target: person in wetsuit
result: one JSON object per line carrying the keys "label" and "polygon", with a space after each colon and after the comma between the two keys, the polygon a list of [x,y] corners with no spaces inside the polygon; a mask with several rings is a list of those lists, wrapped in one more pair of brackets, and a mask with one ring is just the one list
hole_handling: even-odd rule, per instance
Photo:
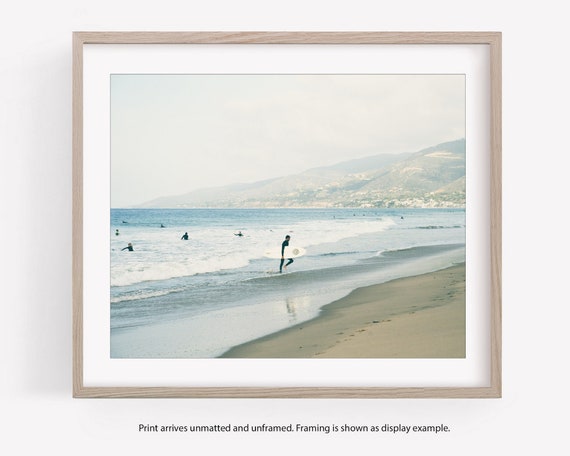
{"label": "person in wetsuit", "polygon": [[131,243],[128,243],[127,247],[125,247],[120,251],[126,250],[130,251],[134,251],[133,247]]}
{"label": "person in wetsuit", "polygon": [[188,234],[186,231],[183,236],[182,235],[181,240],[187,240],[189,239]]}
{"label": "person in wetsuit", "polygon": [[290,236],[286,235],[285,239],[282,244],[281,251],[281,256],[279,272],[282,273],[282,269],[284,268],[286,269],[294,260],[290,257],[284,267],[284,263],[285,259],[284,256],[284,252],[285,248],[289,245]]}

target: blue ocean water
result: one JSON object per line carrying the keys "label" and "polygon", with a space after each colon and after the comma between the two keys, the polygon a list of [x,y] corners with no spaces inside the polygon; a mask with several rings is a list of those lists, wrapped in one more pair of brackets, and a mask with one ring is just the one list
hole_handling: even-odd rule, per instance
{"label": "blue ocean water", "polygon": [[[198,358],[219,356],[231,347],[315,317],[322,306],[349,293],[354,288],[443,268],[465,260],[465,211],[460,209],[111,209],[111,356],[118,358]],[[305,247],[306,255],[296,259],[284,274],[278,274],[279,260],[266,258],[263,253],[269,249],[279,249],[286,234],[291,236],[291,245]],[[129,242],[134,250],[124,250]],[[180,239],[188,232],[188,240]]]}

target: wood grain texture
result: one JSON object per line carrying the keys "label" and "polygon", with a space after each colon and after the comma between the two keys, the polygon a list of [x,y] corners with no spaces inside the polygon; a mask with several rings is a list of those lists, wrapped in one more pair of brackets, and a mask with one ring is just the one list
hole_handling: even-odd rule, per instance
{"label": "wood grain texture", "polygon": [[362,399],[419,398],[495,398],[500,397],[495,389],[486,387],[476,388],[421,388],[357,387],[290,387],[286,388],[278,387],[273,388],[255,387],[118,387],[85,387],[75,391],[74,397],[91,398],[143,398],[147,397],[158,398],[296,398],[317,398]]}
{"label": "wood grain texture", "polygon": [[73,36],[83,44],[490,44],[496,41],[498,33],[494,32],[75,32]]}
{"label": "wood grain texture", "polygon": [[491,153],[490,188],[491,252],[491,265],[490,269],[491,277],[491,320],[490,324],[491,334],[491,386],[497,393],[498,398],[502,393],[502,40],[501,34],[495,34],[490,42],[490,59],[491,107],[490,120],[491,142],[490,149]]}
{"label": "wood grain texture", "polygon": [[[73,179],[72,183],[73,201],[72,267],[73,271],[73,397],[84,398],[142,398],[146,397],[165,398],[497,398],[502,396],[502,277],[502,132],[501,116],[502,108],[502,38],[500,32],[74,32],[73,37]],[[488,387],[459,388],[313,387],[268,388],[254,387],[85,387],[83,379],[83,149],[83,46],[87,44],[334,44],[419,44],[475,44],[488,45],[490,49],[490,91],[491,111],[489,116],[491,136],[490,209],[491,262],[490,267],[491,290],[490,303],[491,312],[490,333],[490,377]]]}
{"label": "wood grain texture", "polygon": [[72,334],[73,344],[73,392],[74,396],[80,396],[83,386],[83,42],[77,34],[73,36],[73,67],[72,82],[73,86],[72,109],[72,122],[73,126],[72,139],[72,267],[72,288],[73,310],[72,320],[73,330]]}

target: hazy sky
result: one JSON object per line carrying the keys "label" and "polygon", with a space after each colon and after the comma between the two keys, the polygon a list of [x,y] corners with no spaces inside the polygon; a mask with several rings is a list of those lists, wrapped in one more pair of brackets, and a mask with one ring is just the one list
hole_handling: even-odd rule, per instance
{"label": "hazy sky", "polygon": [[250,182],[300,172],[310,168],[381,153],[414,152],[426,147],[465,136],[465,79],[463,75],[112,75],[111,83],[111,207],[127,207],[159,197],[182,194],[195,189],[239,182]]}

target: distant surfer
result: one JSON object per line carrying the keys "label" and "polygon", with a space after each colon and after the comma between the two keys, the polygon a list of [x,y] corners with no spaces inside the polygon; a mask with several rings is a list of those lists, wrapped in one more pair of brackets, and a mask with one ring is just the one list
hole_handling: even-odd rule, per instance
{"label": "distant surfer", "polygon": [[234,235],[240,237],[244,236],[240,230],[238,233],[234,233]]}
{"label": "distant surfer", "polygon": [[186,231],[183,236],[182,235],[181,240],[188,240],[189,238],[188,234]]}
{"label": "distant surfer", "polygon": [[165,227],[161,222],[161,226],[159,227],[164,228],[165,228]]}
{"label": "distant surfer", "polygon": [[281,251],[281,256],[279,272],[282,273],[282,269],[284,268],[286,269],[289,265],[293,263],[293,259],[291,258],[290,257],[284,267],[284,260],[285,262],[284,254],[285,248],[290,245],[289,244],[290,236],[286,235],[285,239],[282,244]]}
{"label": "distant surfer", "polygon": [[120,230],[116,229],[115,234],[117,236],[119,236],[119,231]]}
{"label": "distant surfer", "polygon": [[127,247],[125,247],[120,251],[126,250],[130,251],[134,251],[132,244],[133,243],[128,243]]}

